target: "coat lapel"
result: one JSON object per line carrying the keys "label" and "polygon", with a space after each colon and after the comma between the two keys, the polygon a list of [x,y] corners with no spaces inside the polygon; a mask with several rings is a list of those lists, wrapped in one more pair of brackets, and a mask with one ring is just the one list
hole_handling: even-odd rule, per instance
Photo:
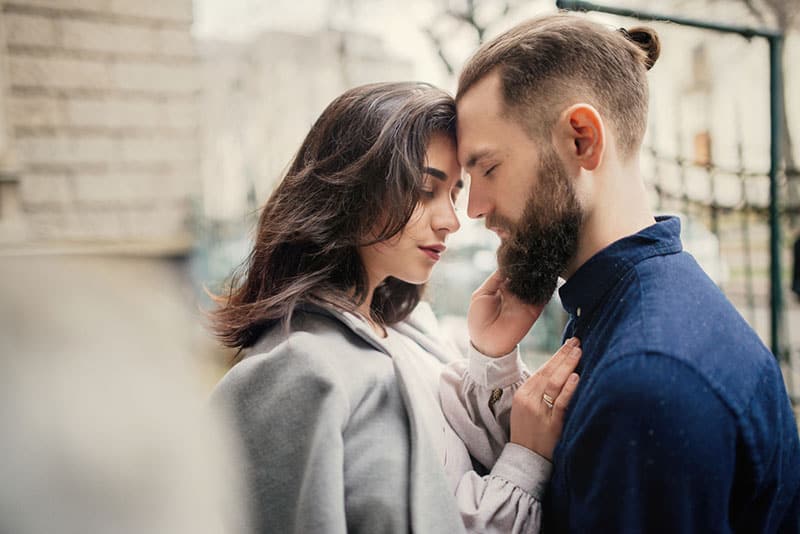
{"label": "coat lapel", "polygon": [[[427,411],[440,409],[437,398],[435,406],[430,403],[430,394],[421,383],[414,366],[408,359],[413,356],[404,350],[393,350],[386,340],[377,337],[365,322],[351,315],[332,312],[354,332],[377,349],[392,358],[397,380],[409,419],[410,431],[410,505],[412,531],[418,533],[444,533],[449,534],[465,532],[455,497],[442,499],[453,495],[433,433],[444,431],[431,422],[436,420],[426,416]],[[392,327],[397,331],[430,352],[444,363],[453,358],[435,341],[428,338],[417,329],[405,323]]]}
{"label": "coat lapel", "polygon": [[410,443],[411,456],[410,499],[413,531],[424,533],[443,533],[464,532],[462,522],[455,498],[442,499],[442,495],[452,495],[452,489],[447,479],[437,443],[433,437],[433,433],[443,433],[443,429],[435,425],[436,419],[426,415],[426,411],[439,410],[438,403],[434,405],[425,401],[431,396],[415,375],[414,369],[409,360],[410,355],[399,350],[393,357],[394,366],[399,385],[406,405],[411,430]]}

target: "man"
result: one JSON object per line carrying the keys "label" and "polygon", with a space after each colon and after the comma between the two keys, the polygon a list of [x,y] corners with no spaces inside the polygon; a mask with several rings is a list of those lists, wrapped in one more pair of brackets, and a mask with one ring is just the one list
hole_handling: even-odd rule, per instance
{"label": "man", "polygon": [[[659,41],[652,29],[614,31],[576,16],[561,14],[527,21],[482,46],[468,62],[460,77],[457,97],[459,160],[471,177],[468,215],[486,218],[486,225],[503,239],[497,258],[507,284],[499,288],[534,306],[550,299],[560,275],[567,281],[558,291],[570,318],[564,335],[581,339],[580,385],[573,399],[553,461],[553,472],[544,505],[545,529],[554,532],[797,532],[800,527],[800,441],[781,373],[774,357],[690,255],[682,251],[678,218],[654,218],[640,174],[638,154],[645,130],[648,102],[646,71],[658,59]],[[474,346],[485,354],[502,355],[520,339],[510,334],[506,312],[498,314],[498,334],[490,343],[473,339]],[[547,392],[533,401],[553,406]]]}

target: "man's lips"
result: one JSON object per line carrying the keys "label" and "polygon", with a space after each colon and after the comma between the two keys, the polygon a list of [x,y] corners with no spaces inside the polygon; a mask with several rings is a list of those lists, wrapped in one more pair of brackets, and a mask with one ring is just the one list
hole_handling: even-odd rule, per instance
{"label": "man's lips", "polygon": [[496,233],[501,240],[506,240],[510,235],[510,233],[506,230],[501,228],[495,227],[488,228],[495,233]]}

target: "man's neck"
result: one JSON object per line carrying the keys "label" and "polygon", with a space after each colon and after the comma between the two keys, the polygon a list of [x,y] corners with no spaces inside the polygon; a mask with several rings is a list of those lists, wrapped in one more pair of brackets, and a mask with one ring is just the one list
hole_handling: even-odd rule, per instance
{"label": "man's neck", "polygon": [[564,277],[568,279],[585,263],[600,251],[622,238],[632,235],[655,223],[655,217],[649,206],[649,199],[638,170],[638,162],[627,167],[623,167],[611,176],[605,177],[601,185],[596,188],[591,207],[587,210],[580,232],[577,252]]}

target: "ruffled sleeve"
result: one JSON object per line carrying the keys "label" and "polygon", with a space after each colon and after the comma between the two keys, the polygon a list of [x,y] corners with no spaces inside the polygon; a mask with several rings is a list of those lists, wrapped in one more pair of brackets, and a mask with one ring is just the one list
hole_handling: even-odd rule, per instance
{"label": "ruffled sleeve", "polygon": [[530,375],[520,357],[518,348],[501,358],[491,358],[483,355],[470,346],[469,358],[456,361],[447,366],[440,379],[440,398],[444,414],[450,426],[466,447],[471,456],[489,472],[483,476],[472,470],[466,472],[457,483],[456,496],[465,526],[471,532],[492,532],[539,533],[541,526],[541,499],[553,466],[547,459],[526,448],[509,442],[510,428],[510,413],[514,393]]}
{"label": "ruffled sleeve", "polygon": [[456,489],[456,497],[463,521],[468,532],[479,533],[515,533],[538,534],[541,528],[542,516],[541,498],[551,473],[552,466],[549,461],[526,448],[512,443],[507,443],[488,476],[480,476],[474,471],[469,471],[463,476]]}
{"label": "ruffled sleeve", "polygon": [[445,417],[452,428],[465,444],[471,456],[488,469],[495,464],[510,436],[510,413],[514,393],[530,375],[520,356],[518,348],[506,355],[498,358],[487,357],[470,345],[468,358],[454,361],[446,367],[440,378],[440,400]]}

